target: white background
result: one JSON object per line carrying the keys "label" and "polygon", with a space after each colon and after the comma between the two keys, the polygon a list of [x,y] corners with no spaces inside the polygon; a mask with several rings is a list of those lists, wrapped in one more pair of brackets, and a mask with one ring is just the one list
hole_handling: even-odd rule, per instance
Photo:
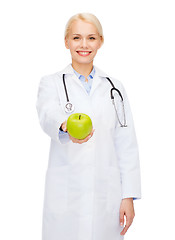
{"label": "white background", "polygon": [[134,201],[136,214],[133,224],[126,234],[125,240],[174,239],[174,230],[175,198],[174,192],[175,172],[174,164],[175,158],[175,116],[174,112],[175,98],[175,13],[174,1],[151,0],[99,1],[90,0],[86,1],[32,0],[28,1],[22,0],[7,0],[0,4],[0,86],[0,135],[1,139],[0,156],[0,239],[37,240],[41,239],[42,209],[44,190],[45,171],[47,167],[50,138],[41,130],[35,106],[39,81],[43,75],[53,73],[61,70],[69,64],[71,60],[69,51],[64,46],[63,38],[65,25],[70,17],[79,12],[90,12],[96,15],[102,23],[105,40],[104,44],[97,54],[94,64],[113,77],[117,78],[124,84],[129,98],[134,120],[139,145],[142,180],[142,200]]}

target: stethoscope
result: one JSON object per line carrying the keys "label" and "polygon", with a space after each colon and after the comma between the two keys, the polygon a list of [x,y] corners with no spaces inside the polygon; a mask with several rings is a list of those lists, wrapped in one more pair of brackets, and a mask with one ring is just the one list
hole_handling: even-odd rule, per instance
{"label": "stethoscope", "polygon": [[[125,114],[124,103],[123,97],[120,91],[116,88],[115,87],[112,81],[107,77],[105,78],[109,81],[112,86],[111,90],[110,91],[112,103],[113,103],[114,107],[117,117],[119,123],[121,127],[127,127]],[[114,93],[112,92],[116,91],[120,97],[121,100],[123,113],[124,123],[122,124],[119,118],[117,110],[114,99]],[[65,106],[65,111],[66,113],[70,113],[74,111],[75,107],[74,106],[69,100],[68,94],[65,81],[65,74],[63,74],[63,83],[66,97],[67,101],[66,105]]]}

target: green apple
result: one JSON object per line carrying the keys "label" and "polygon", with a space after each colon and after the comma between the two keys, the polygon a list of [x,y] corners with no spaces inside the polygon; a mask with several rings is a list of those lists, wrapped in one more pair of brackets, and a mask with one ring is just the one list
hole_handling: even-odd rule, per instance
{"label": "green apple", "polygon": [[67,130],[69,134],[73,137],[77,139],[83,139],[85,138],[91,133],[92,129],[92,123],[91,118],[87,115],[83,113],[73,113],[75,114],[71,114],[67,120]]}

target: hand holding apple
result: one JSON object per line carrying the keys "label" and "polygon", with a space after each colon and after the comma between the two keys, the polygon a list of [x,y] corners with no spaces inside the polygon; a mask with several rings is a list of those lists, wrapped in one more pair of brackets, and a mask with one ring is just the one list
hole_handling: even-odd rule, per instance
{"label": "hand holding apple", "polygon": [[89,135],[84,139],[80,140],[80,139],[73,138],[68,132],[70,140],[74,143],[76,143],[81,144],[86,142],[92,137],[95,130],[94,128]]}
{"label": "hand holding apple", "polygon": [[68,133],[70,139],[73,143],[77,143],[81,144],[88,141],[93,135],[93,134],[95,130],[94,128],[89,135],[84,139],[80,140],[72,137],[67,131],[67,129],[66,125],[67,121],[64,121],[61,126],[62,126],[63,131]]}
{"label": "hand holding apple", "polygon": [[89,116],[83,113],[73,113],[75,114],[71,114],[67,120],[67,126],[66,124],[67,130],[68,132],[71,137],[81,140],[86,138],[91,132],[92,134],[92,122]]}
{"label": "hand holding apple", "polygon": [[[70,140],[74,143],[77,143],[81,144],[88,141],[93,135],[93,134],[95,130],[93,128],[91,131],[88,136],[83,139],[79,139],[75,138],[69,134],[69,132],[67,130],[67,121],[64,121],[61,125],[62,128],[65,133],[66,131],[69,135]],[[78,114],[78,117],[78,118],[82,119],[81,118],[79,115],[83,115],[82,114]]]}

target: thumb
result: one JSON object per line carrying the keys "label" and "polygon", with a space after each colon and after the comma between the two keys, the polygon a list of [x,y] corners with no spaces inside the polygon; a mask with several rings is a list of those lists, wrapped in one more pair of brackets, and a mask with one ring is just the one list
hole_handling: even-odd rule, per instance
{"label": "thumb", "polygon": [[65,133],[67,130],[67,128],[66,124],[67,126],[67,121],[66,121],[62,123],[62,128]]}
{"label": "thumb", "polygon": [[123,226],[124,224],[124,210],[120,210],[120,225]]}

